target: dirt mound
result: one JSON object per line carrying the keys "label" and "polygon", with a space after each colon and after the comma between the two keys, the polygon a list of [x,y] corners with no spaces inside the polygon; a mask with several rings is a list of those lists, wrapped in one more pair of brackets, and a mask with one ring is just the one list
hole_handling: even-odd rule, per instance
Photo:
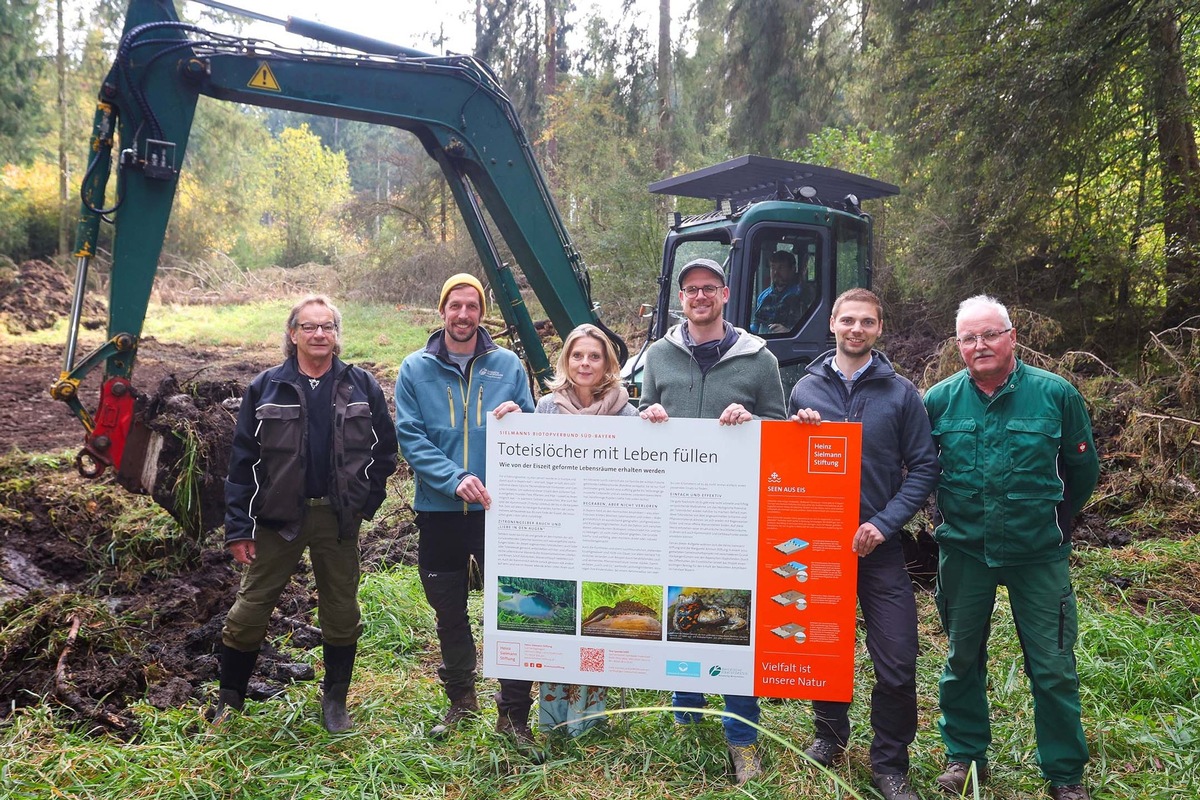
{"label": "dirt mound", "polygon": [[152,497],[191,535],[200,535],[221,526],[224,515],[224,483],[227,472],[238,407],[245,388],[241,382],[233,379],[181,383],[173,373],[162,380],[152,395],[138,398],[135,408],[135,425],[142,424],[157,436],[162,448],[151,448],[148,453],[158,453]]}
{"label": "dirt mound", "polygon": [[[144,698],[159,709],[203,703],[206,685],[217,678],[216,648],[224,618],[235,598],[240,573],[216,534],[200,541],[182,535],[174,522],[148,498],[131,496],[111,480],[95,484],[78,477],[67,458],[13,454],[0,458],[0,717],[16,708],[49,702],[61,708],[65,722],[126,737],[137,735],[137,723],[126,707]],[[261,700],[282,692],[289,683],[315,679],[313,666],[294,651],[320,647],[320,630],[308,621],[316,599],[311,570],[302,562],[277,607],[250,688],[250,698]],[[363,531],[364,568],[411,562],[415,539],[410,509],[403,509]],[[288,651],[277,650],[269,642],[287,640]]]}
{"label": "dirt mound", "polygon": [[[15,334],[49,328],[70,312],[74,293],[73,284],[57,266],[42,261],[27,261],[14,272],[0,272],[0,315],[9,331]],[[98,318],[105,314],[105,305],[93,296],[85,300],[83,311],[88,327],[98,327],[104,324]]]}

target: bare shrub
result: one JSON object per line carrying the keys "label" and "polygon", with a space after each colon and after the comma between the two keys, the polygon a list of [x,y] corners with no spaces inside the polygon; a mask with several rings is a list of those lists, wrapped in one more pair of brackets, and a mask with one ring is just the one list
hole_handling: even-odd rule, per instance
{"label": "bare shrub", "polygon": [[159,301],[165,304],[188,305],[224,305],[287,297],[310,292],[338,294],[343,286],[336,267],[311,263],[292,268],[272,267],[255,270],[244,270],[224,253],[214,252],[206,259],[188,259],[166,254],[162,256],[155,282],[155,293]]}
{"label": "bare shrub", "polygon": [[432,242],[402,243],[390,248],[379,250],[375,258],[357,260],[345,263],[341,272],[344,294],[349,300],[399,303],[424,307],[436,306],[442,284],[449,276],[459,272],[469,272],[482,278],[483,271],[470,241],[453,240],[449,242]]}

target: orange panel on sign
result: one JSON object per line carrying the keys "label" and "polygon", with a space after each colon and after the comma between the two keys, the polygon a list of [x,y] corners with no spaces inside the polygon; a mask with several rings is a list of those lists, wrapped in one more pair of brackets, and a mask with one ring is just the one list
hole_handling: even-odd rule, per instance
{"label": "orange panel on sign", "polygon": [[853,693],[857,558],[850,546],[859,523],[861,424],[824,422],[817,426],[784,421],[762,422],[757,593],[755,603],[755,695],[849,702]]}

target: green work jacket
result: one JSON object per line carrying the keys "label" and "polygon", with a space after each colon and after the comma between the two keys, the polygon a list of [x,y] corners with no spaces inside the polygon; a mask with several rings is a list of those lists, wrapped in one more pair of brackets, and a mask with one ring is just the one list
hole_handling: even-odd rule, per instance
{"label": "green work jacket", "polygon": [[1014,566],[1065,559],[1070,551],[1070,524],[1093,492],[1100,474],[1090,421],[1082,396],[1068,381],[1052,373],[1018,362],[1005,384],[990,398],[977,388],[966,369],[930,388],[924,398],[941,464],[936,498],[942,521],[934,531],[938,543],[977,558],[991,566]]}

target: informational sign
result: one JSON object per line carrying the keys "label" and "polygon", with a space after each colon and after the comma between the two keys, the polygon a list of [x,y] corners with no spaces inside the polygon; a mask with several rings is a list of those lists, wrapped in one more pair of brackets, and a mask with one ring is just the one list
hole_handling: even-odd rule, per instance
{"label": "informational sign", "polygon": [[673,419],[656,425],[636,417],[512,414],[488,424],[487,486],[494,502],[486,516],[484,670],[487,676],[607,686],[846,701],[852,695],[857,562],[849,544],[858,526],[861,425],[846,423],[755,422],[721,427],[715,420]]}

